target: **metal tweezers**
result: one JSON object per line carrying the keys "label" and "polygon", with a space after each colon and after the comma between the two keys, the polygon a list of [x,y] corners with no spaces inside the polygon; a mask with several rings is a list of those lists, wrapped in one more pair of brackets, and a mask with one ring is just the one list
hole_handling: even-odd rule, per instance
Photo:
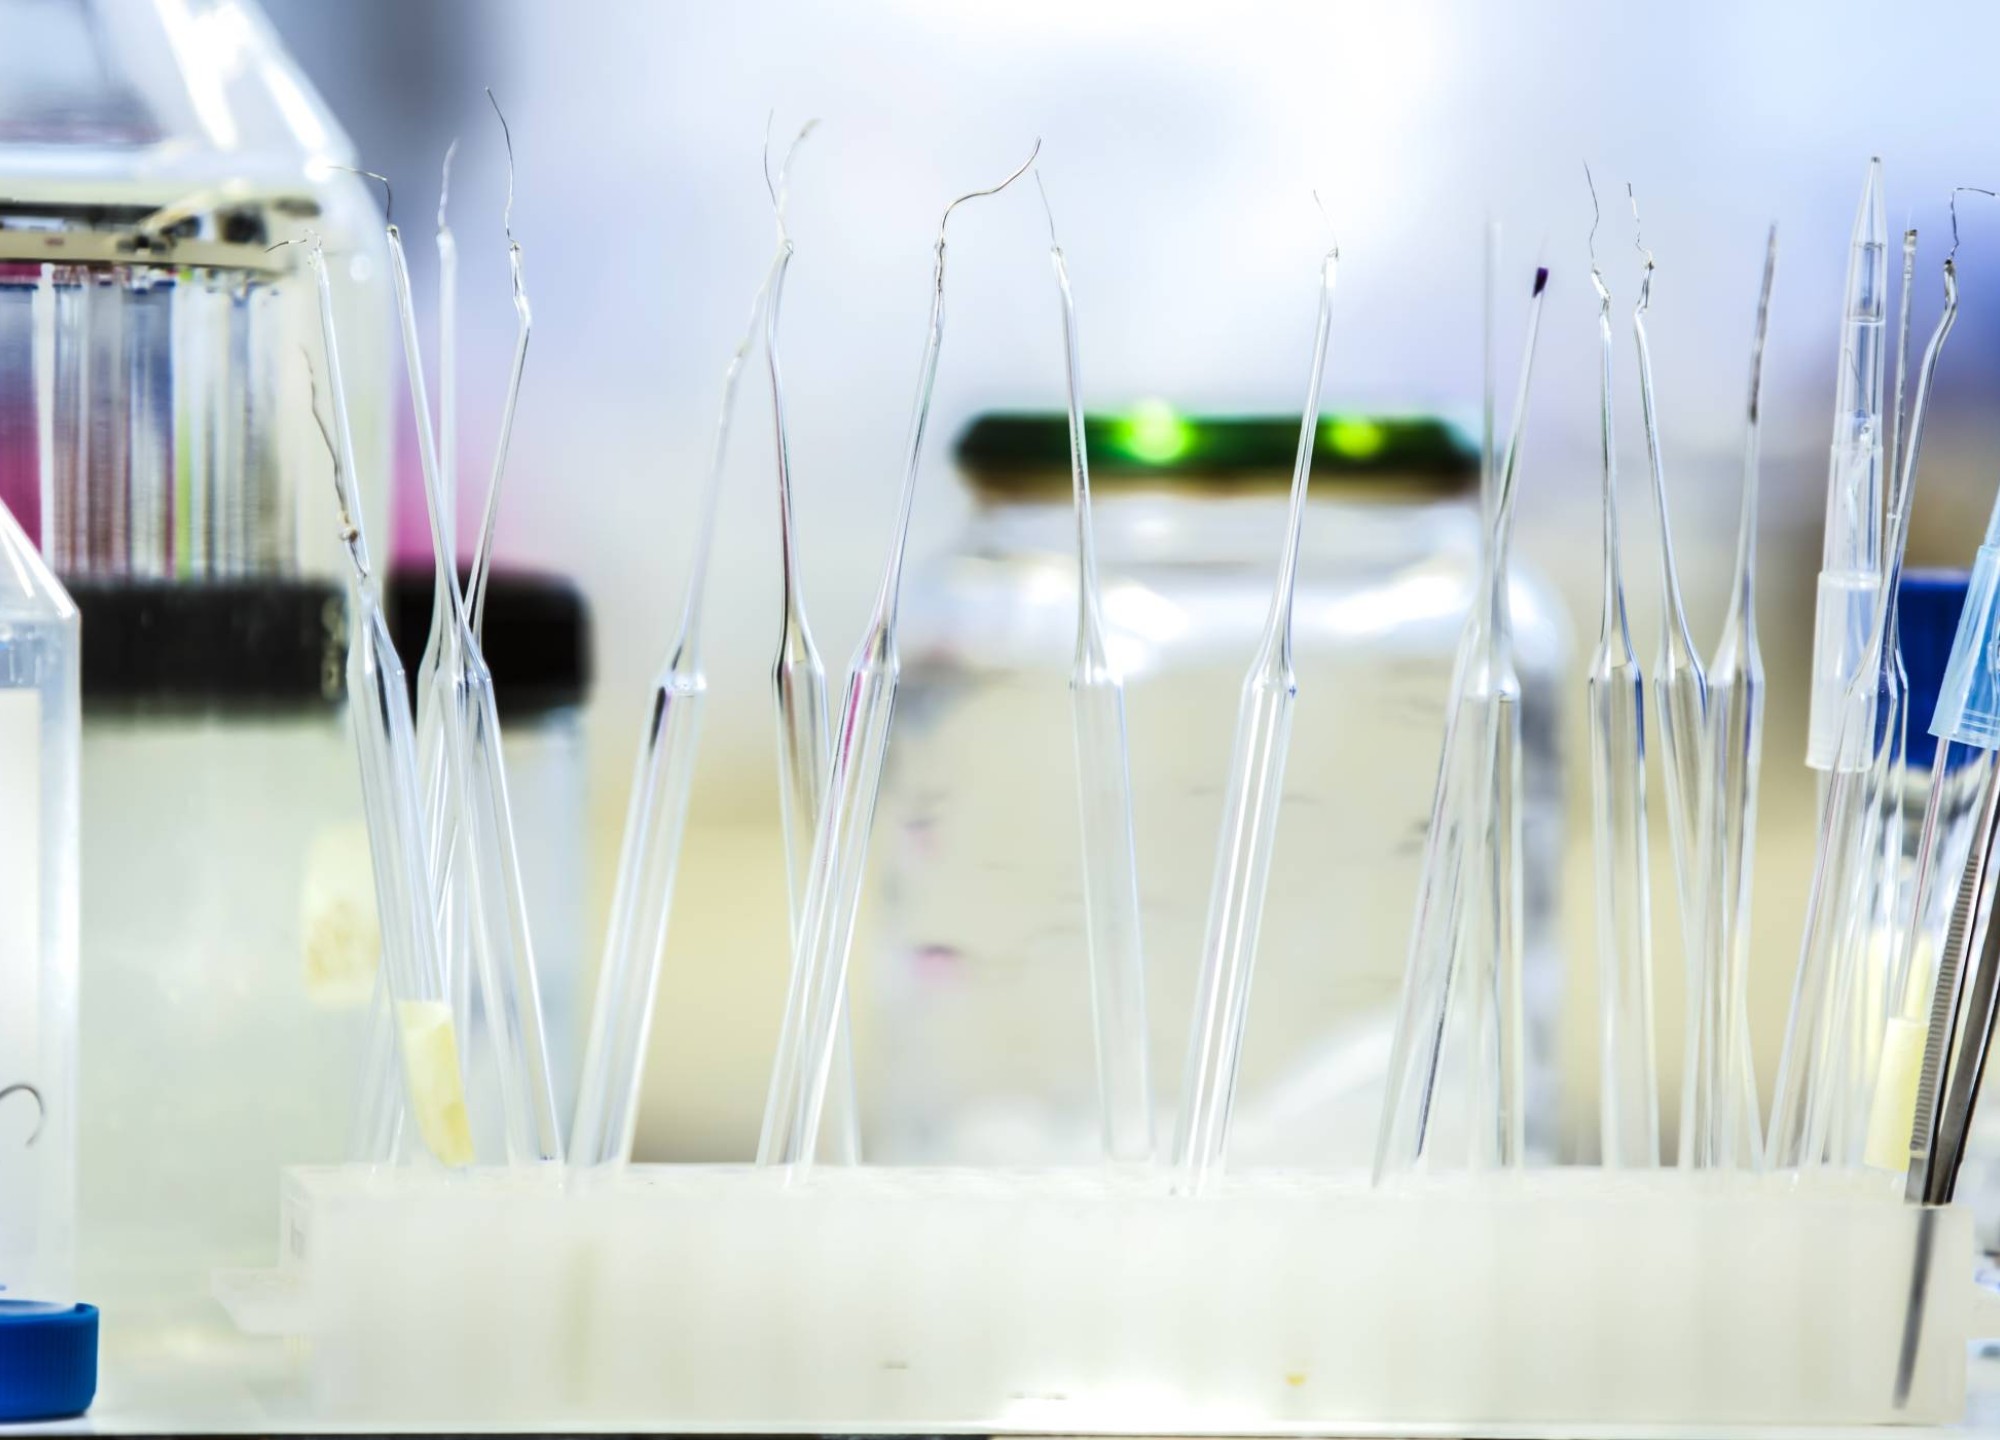
{"label": "metal tweezers", "polygon": [[[2000,766],[1994,766],[1983,793],[1978,822],[1953,907],[1940,960],[1923,1055],[1911,1135],[1905,1199],[1928,1208],[1951,1203],[1996,1021],[1996,1002],[2000,1002],[2000,926],[1994,926],[1993,904],[2000,865],[1996,863],[1996,841],[2000,841]],[[1920,1217],[1895,1384],[1894,1402],[1899,1409],[1908,1403],[1920,1346],[1934,1242],[1934,1215],[1928,1211]],[[1966,957],[1976,956],[1968,994],[1966,983]]]}

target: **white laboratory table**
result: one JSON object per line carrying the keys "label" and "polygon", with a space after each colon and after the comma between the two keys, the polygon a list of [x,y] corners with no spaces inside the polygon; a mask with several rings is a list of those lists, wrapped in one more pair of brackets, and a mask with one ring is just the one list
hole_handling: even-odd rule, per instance
{"label": "white laboratory table", "polygon": [[[107,1319],[98,1402],[85,1418],[47,1425],[0,1428],[0,1432],[30,1434],[188,1434],[354,1433],[362,1428],[315,1412],[308,1394],[304,1353],[298,1342],[241,1336],[216,1306],[212,1314],[190,1315],[183,1326],[153,1329],[141,1336],[121,1332]],[[1495,1436],[1603,1437],[1607,1440],[1688,1440],[1742,1434],[1777,1440],[1821,1440],[1866,1434],[1922,1440],[1926,1437],[2000,1436],[2000,1349],[1970,1358],[1968,1413],[1958,1426],[1939,1428],[1767,1428],[1745,1431],[1675,1427],[1595,1427],[1583,1425],[1533,1430],[1481,1426],[1477,1434]],[[1471,1432],[1455,1428],[1387,1424],[1341,1432],[1361,1436],[1452,1436]],[[754,1419],[754,1397],[746,1397],[746,1432],[764,1433]]]}

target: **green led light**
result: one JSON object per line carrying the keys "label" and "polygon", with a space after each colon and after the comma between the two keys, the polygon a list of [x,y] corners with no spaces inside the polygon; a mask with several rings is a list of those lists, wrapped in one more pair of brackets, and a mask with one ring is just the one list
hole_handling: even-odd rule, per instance
{"label": "green led light", "polygon": [[1324,425],[1324,439],[1332,450],[1350,459],[1365,460],[1378,454],[1387,442],[1387,431],[1381,424],[1362,418],[1334,418]]}
{"label": "green led light", "polygon": [[1149,464],[1164,465],[1181,458],[1193,445],[1194,427],[1162,400],[1149,400],[1138,403],[1117,427],[1118,444],[1133,458]]}

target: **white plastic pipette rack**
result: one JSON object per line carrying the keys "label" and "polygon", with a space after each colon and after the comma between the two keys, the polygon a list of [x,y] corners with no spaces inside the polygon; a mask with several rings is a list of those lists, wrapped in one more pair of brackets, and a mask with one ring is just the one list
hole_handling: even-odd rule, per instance
{"label": "white plastic pipette rack", "polygon": [[[328,1417],[557,1429],[1251,1433],[1440,1427],[1953,1423],[1964,1411],[1966,1341],[2000,1326],[1974,1281],[1970,1215],[1905,1206],[1882,1179],[1610,1173],[1580,1169],[1403,1180],[1376,1191],[1349,1179],[1280,1173],[1233,1176],[1199,1197],[1171,1194],[1160,1175],[824,1167],[797,1181],[745,1167],[639,1166],[617,1174],[328,1167],[285,1174],[279,1267],[217,1275],[216,1292],[243,1330],[306,1340],[316,1403]],[[1913,1326],[1908,1305],[1920,1269],[1922,1297]]]}

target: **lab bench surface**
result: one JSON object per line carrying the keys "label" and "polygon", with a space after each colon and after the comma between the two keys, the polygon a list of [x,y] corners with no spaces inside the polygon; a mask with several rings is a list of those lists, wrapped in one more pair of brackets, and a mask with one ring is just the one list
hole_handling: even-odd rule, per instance
{"label": "lab bench surface", "polygon": [[[6,1433],[68,1435],[342,1433],[384,1433],[381,1424],[361,1425],[316,1413],[310,1400],[304,1351],[299,1342],[241,1337],[221,1318],[192,1320],[183,1328],[149,1334],[143,1342],[108,1334],[97,1403],[86,1417],[47,1425],[4,1427]],[[1464,1427],[1396,1425],[1345,1428],[1337,1434],[1361,1437],[1544,1436],[1551,1440],[1698,1440],[1704,1437],[1753,1436],[1761,1440],[1820,1440],[1865,1435],[1927,1440],[1931,1437],[2000,1437],[2000,1348],[1986,1347],[1969,1356],[1967,1413],[1958,1425],[1947,1427],[1765,1427],[1745,1430],[1679,1426]],[[746,1397],[746,1433],[764,1433],[754,1425],[754,1397]],[[629,1433],[630,1426],[583,1427],[578,1433]],[[962,1434],[991,1433],[967,1428]]]}

